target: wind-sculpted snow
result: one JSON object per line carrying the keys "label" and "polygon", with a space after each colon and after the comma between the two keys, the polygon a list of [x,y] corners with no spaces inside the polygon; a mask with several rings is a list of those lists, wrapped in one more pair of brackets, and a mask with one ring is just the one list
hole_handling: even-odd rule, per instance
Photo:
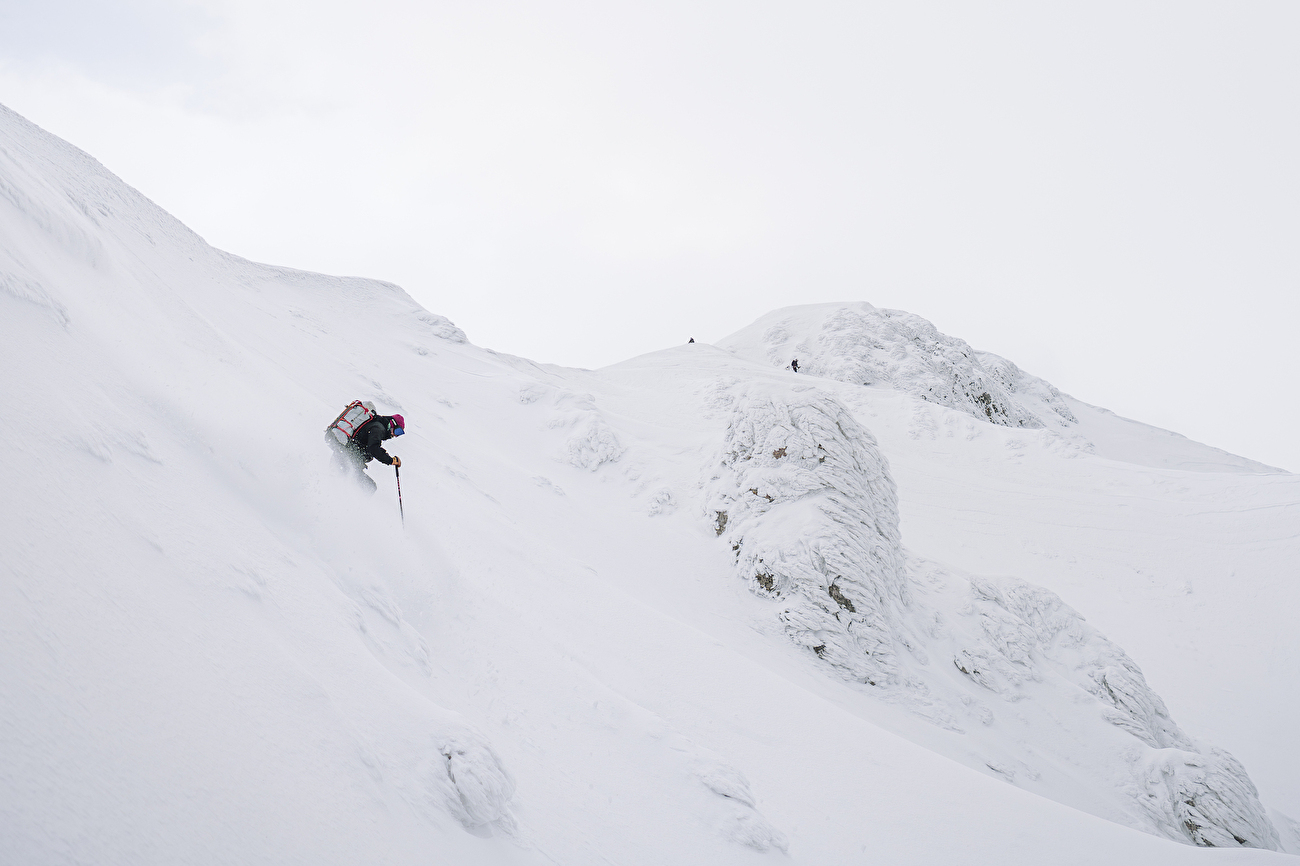
{"label": "wind-sculpted snow", "polygon": [[446,807],[464,826],[471,829],[496,824],[506,830],[514,829],[514,820],[508,808],[515,791],[515,782],[491,748],[481,737],[463,735],[445,740],[438,751],[445,761],[444,767],[449,788],[444,792]]}
{"label": "wind-sculpted snow", "polygon": [[[1015,399],[1038,421],[1050,426],[1076,423],[1077,419],[1065,401],[1061,392],[1045,380],[1026,373],[1009,360],[988,352],[974,351],[974,358],[989,378]],[[926,328],[933,330],[933,326],[921,318]],[[939,334],[940,339],[949,340],[955,339]],[[902,315],[916,319],[920,318],[904,313]]]}
{"label": "wind-sculpted snow", "polygon": [[1258,798],[1258,791],[1241,764],[1228,752],[1212,747],[1198,753],[1169,749],[1161,751],[1148,767],[1145,797],[1138,800],[1148,809],[1152,819],[1163,827],[1174,826],[1182,830],[1195,845],[1206,847],[1226,847],[1241,846],[1281,850],[1279,835]]}
{"label": "wind-sculpted snow", "polygon": [[772,825],[759,811],[748,780],[735,768],[716,760],[697,767],[698,778],[704,787],[721,798],[727,805],[726,823],[725,831],[731,840],[761,852],[772,850],[788,852],[788,842],[784,834]]}
{"label": "wind-sculpted snow", "polygon": [[626,450],[597,408],[594,395],[587,393],[579,393],[531,381],[520,387],[518,399],[521,404],[530,405],[544,399],[553,408],[546,426],[551,429],[572,431],[564,440],[560,457],[564,462],[576,468],[595,471],[603,464],[617,462]]}
{"label": "wind-sculpted snow", "polygon": [[782,601],[781,619],[789,636],[852,679],[876,685],[898,678],[893,623],[906,599],[894,484],[872,438],[835,400],[812,391],[792,401],[755,391],[738,398],[711,488],[710,509],[715,515],[717,530],[734,549],[737,570],[755,591]]}
{"label": "wind-sculpted snow", "polygon": [[1150,747],[1133,765],[1138,778],[1132,787],[1134,798],[1159,830],[1172,838],[1185,838],[1197,845],[1219,847],[1238,845],[1278,850],[1279,837],[1258,797],[1258,793],[1242,765],[1224,750],[1196,744],[1172,721],[1162,699],[1149,687],[1139,667],[1120,649],[1048,590],[1013,579],[997,581],[971,577],[972,605],[986,642],[979,649],[959,651],[953,662],[962,673],[1010,701],[1021,697],[1016,685],[1043,677],[1036,667],[1046,667],[1098,699],[1103,706],[1102,718]]}
{"label": "wind-sculpted snow", "polygon": [[36,281],[10,272],[0,271],[0,290],[18,299],[48,309],[60,324],[67,325],[71,320],[64,306]]}
{"label": "wind-sculpted snow", "polygon": [[[1007,577],[998,582],[987,578],[969,577],[973,611],[981,627],[984,640],[981,650],[962,650],[957,666],[967,675],[1011,699],[1017,698],[1013,687],[1024,680],[1017,671],[1030,671],[1036,652],[1066,656],[1074,683],[1112,707],[1106,714],[1108,720],[1154,748],[1191,748],[1190,742],[1170,719],[1164,703],[1147,685],[1140,670],[1123,651],[1095,630],[1051,591]],[[966,665],[978,654],[983,664]],[[1002,682],[991,666],[1002,671]]]}
{"label": "wind-sculpted snow", "polygon": [[1019,580],[964,576],[903,553],[895,486],[874,438],[830,395],[808,387],[787,390],[734,385],[729,400],[715,392],[713,402],[731,406],[731,418],[707,484],[706,508],[715,531],[734,552],[735,572],[758,596],[773,599],[786,636],[843,678],[873,687],[882,696],[955,733],[965,725],[1013,728],[1020,753],[1012,764],[991,755],[984,764],[1005,779],[1039,780],[1043,754],[1089,769],[1132,820],[1148,831],[1201,846],[1244,846],[1277,849],[1280,841],[1245,770],[1227,752],[1195,744],[1172,720],[1163,701],[1148,685],[1137,664],[1049,590]]}
{"label": "wind-sculpted snow", "polygon": [[1043,380],[1025,374],[1011,362],[989,353],[977,352],[962,340],[942,334],[929,321],[908,312],[876,308],[867,303],[810,305],[775,311],[718,344],[751,360],[787,368],[797,359],[800,373],[860,385],[883,385],[1001,426],[1035,428],[1073,423],[1076,419],[1056,389]]}
{"label": "wind-sculpted snow", "polygon": [[417,313],[416,319],[428,326],[431,334],[454,343],[467,344],[468,340],[464,332],[446,317],[426,312]]}
{"label": "wind-sculpted snow", "polygon": [[592,416],[577,422],[577,430],[566,442],[566,461],[573,466],[594,471],[604,463],[616,461],[622,454],[624,450],[617,437],[604,421],[594,414]]}

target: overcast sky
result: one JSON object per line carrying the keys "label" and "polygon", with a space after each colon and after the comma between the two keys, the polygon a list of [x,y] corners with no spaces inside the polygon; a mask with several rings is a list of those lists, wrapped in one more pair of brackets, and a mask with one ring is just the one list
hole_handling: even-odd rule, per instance
{"label": "overcast sky", "polygon": [[1274,465],[1300,471],[1300,385],[1296,384],[1300,284],[1300,4],[1293,2],[718,2],[378,2],[0,0],[0,101],[82,148],[219,247],[258,261],[397,281],[427,308],[456,320],[476,343],[539,360],[593,368],[680,342],[717,340],[779,305],[857,299],[917,313],[978,348],[998,353],[1081,399]]}

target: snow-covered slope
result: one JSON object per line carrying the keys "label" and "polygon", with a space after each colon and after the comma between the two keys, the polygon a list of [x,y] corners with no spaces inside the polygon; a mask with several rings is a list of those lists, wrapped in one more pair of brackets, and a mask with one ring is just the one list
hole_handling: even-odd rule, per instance
{"label": "snow-covered slope", "polygon": [[[797,376],[743,352],[692,344],[593,372],[545,367],[478,348],[392,285],[256,265],[213,249],[76,149],[0,109],[0,359],[5,371],[0,694],[0,835],[8,861],[30,863],[624,863],[858,862],[1155,863],[1282,858],[1234,846],[1300,846],[1285,816],[1264,813],[1249,779],[1261,780],[1264,803],[1294,812],[1293,683],[1300,647],[1280,626],[1295,607],[1294,476],[1252,470],[1191,442],[1175,455],[1163,434],[1091,409],[978,352],[966,357],[986,386],[968,406],[943,378],[965,361],[871,380]],[[405,414],[409,433],[392,446],[403,458],[404,531],[390,475],[370,499],[330,472],[321,428],[352,398]],[[816,330],[789,327],[789,341],[812,346]],[[1222,709],[1222,683],[1237,688],[1234,712]],[[815,324],[826,312],[779,311]]]}

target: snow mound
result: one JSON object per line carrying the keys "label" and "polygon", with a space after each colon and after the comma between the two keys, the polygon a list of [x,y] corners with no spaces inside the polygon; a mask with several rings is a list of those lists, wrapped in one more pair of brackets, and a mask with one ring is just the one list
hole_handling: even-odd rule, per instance
{"label": "snow mound", "polygon": [[725,833],[730,840],[761,852],[777,850],[788,854],[788,841],[783,833],[769,822],[759,811],[748,779],[733,767],[719,761],[714,761],[699,767],[698,778],[705,788],[722,799],[729,807],[726,819]]}
{"label": "snow mound", "polygon": [[444,800],[447,810],[469,830],[498,822],[504,828],[513,828],[514,823],[508,808],[515,791],[515,782],[488,743],[480,737],[462,735],[449,738],[441,745],[439,752],[444,760],[445,779]]}
{"label": "snow mound", "polygon": [[421,312],[416,315],[417,320],[428,326],[429,332],[434,336],[455,343],[467,344],[468,340],[464,332],[446,317],[428,312]]}
{"label": "snow mound", "polygon": [[749,360],[788,368],[797,358],[798,372],[853,384],[885,386],[1001,426],[1035,428],[1047,426],[1064,427],[1077,421],[1060,392],[1047,382],[1027,374],[1005,358],[974,350],[964,341],[941,333],[927,320],[907,312],[877,308],[867,303],[801,305],[774,311],[720,342],[719,346]]}

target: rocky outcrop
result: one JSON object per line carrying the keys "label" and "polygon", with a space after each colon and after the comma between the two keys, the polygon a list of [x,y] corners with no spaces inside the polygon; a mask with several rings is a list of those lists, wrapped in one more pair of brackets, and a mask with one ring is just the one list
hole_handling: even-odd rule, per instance
{"label": "rocky outcrop", "polygon": [[1077,421],[1058,390],[1045,381],[1029,375],[999,356],[974,350],[964,341],[944,334],[920,316],[897,310],[879,309],[867,303],[811,305],[777,310],[718,345],[753,360],[787,368],[793,359],[799,360],[799,373],[860,385],[889,387],[1000,426],[1032,428],[1069,426]]}
{"label": "rocky outcrop", "polygon": [[906,602],[906,584],[899,535],[895,487],[873,438],[834,399],[815,394],[797,400],[777,399],[756,391],[738,398],[711,486],[710,508],[717,532],[733,547],[737,571],[755,592],[781,602],[780,618],[788,635],[851,679],[876,685],[897,680],[896,650],[892,641],[899,610]]}

